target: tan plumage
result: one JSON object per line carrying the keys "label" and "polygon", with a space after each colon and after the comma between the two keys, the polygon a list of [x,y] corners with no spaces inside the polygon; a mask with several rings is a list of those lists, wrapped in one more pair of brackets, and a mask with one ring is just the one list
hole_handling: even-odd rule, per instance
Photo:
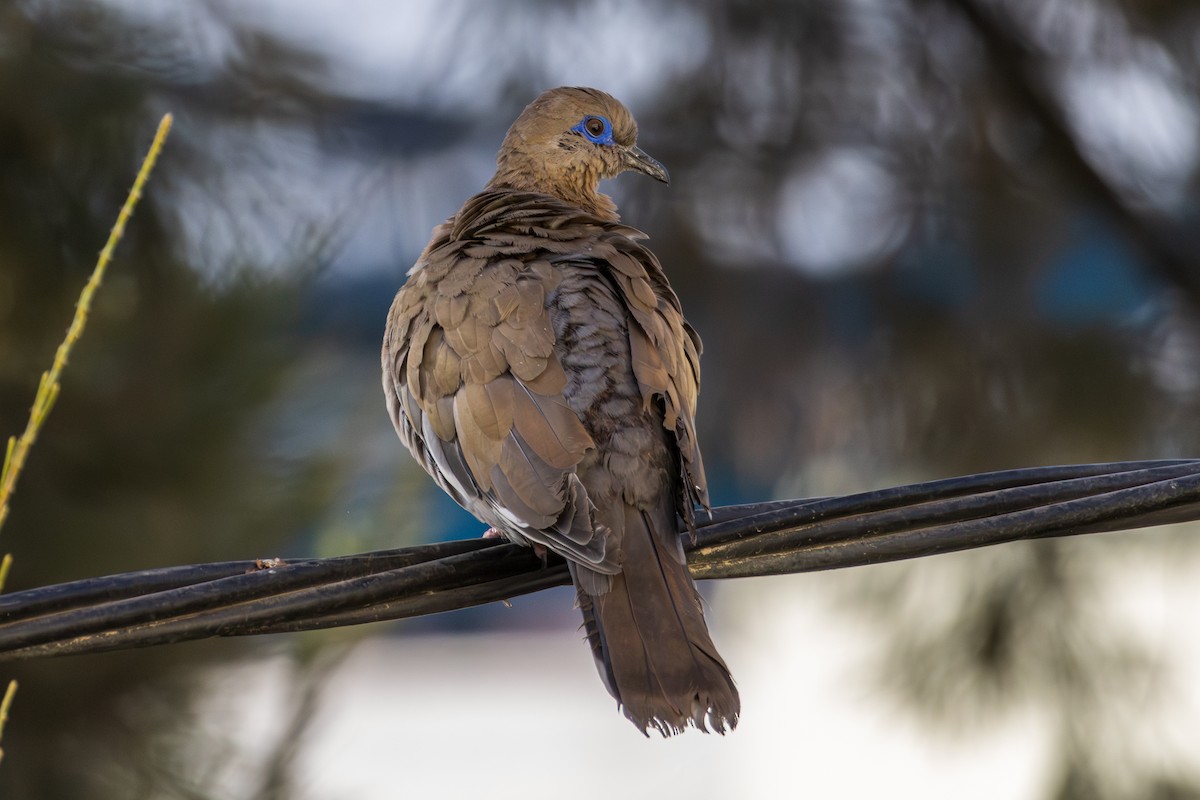
{"label": "tan plumage", "polygon": [[737,724],[738,693],[707,632],[698,594],[687,571],[677,525],[692,526],[695,505],[707,506],[706,484],[694,427],[699,381],[699,339],[687,323],[657,258],[641,243],[645,234],[619,223],[614,203],[596,190],[600,180],[632,168],[666,181],[665,170],[636,147],[636,122],[620,102],[594,89],[562,88],[543,93],[518,117],[501,146],[495,178],[451,219],[439,226],[391,306],[382,352],[383,382],[389,413],[402,440],[426,470],[459,504],[515,542],[541,545],[564,556],[570,565],[588,638],[606,685],[636,726],[671,734],[689,725],[722,731]]}

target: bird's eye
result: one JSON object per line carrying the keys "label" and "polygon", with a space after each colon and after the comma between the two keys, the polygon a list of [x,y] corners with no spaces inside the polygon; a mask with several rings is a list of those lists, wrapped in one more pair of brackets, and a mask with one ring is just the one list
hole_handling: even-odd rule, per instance
{"label": "bird's eye", "polygon": [[589,115],[584,117],[581,121],[571,128],[573,132],[578,133],[592,143],[599,145],[614,145],[612,125],[604,116]]}

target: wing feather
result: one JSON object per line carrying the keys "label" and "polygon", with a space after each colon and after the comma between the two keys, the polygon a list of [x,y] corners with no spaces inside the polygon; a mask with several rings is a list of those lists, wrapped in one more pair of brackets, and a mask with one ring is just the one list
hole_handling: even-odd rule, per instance
{"label": "wing feather", "polygon": [[[540,543],[605,574],[618,570],[616,549],[609,546],[607,529],[595,522],[592,505],[574,470],[594,444],[580,419],[561,396],[568,379],[554,350],[555,337],[545,299],[562,278],[546,258],[514,257],[492,242],[439,241],[436,236],[394,301],[383,352],[384,384],[394,424],[418,460],[457,501],[480,518],[517,539]],[[499,225],[505,209],[493,203],[485,209],[489,225]]]}

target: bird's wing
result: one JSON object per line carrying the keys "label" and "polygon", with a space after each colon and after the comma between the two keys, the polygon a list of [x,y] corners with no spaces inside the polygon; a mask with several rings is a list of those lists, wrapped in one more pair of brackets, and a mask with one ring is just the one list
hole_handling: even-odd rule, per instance
{"label": "bird's wing", "polygon": [[660,403],[665,428],[672,436],[678,452],[680,472],[680,495],[677,505],[679,513],[690,529],[694,529],[694,507],[709,508],[707,484],[696,433],[695,420],[700,383],[699,357],[703,348],[699,336],[683,317],[680,303],[655,255],[638,241],[646,236],[635,229],[622,226],[601,236],[591,254],[598,264],[606,265],[630,312],[629,339],[634,374],[642,394],[644,408]]}
{"label": "bird's wing", "polygon": [[384,386],[393,423],[413,454],[456,501],[499,529],[549,548],[600,573],[618,572],[618,555],[607,530],[597,523],[575,468],[594,444],[583,424],[561,395],[567,379],[554,350],[555,337],[545,299],[558,282],[558,274],[546,259],[506,257],[504,237],[454,239],[447,227],[443,239],[433,241],[392,306],[383,348]]}

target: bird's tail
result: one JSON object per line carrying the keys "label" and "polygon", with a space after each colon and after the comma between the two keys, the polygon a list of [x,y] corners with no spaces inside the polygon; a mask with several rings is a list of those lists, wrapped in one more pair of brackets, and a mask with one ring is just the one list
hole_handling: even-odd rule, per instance
{"label": "bird's tail", "polygon": [[740,699],[730,673],[711,640],[702,611],[700,596],[689,574],[678,534],[670,521],[626,505],[621,535],[622,571],[615,575],[601,575],[571,562],[585,631],[603,681],[630,720],[647,734],[653,728],[665,737],[683,731],[689,723],[701,731],[723,732],[735,728],[740,711]]}

